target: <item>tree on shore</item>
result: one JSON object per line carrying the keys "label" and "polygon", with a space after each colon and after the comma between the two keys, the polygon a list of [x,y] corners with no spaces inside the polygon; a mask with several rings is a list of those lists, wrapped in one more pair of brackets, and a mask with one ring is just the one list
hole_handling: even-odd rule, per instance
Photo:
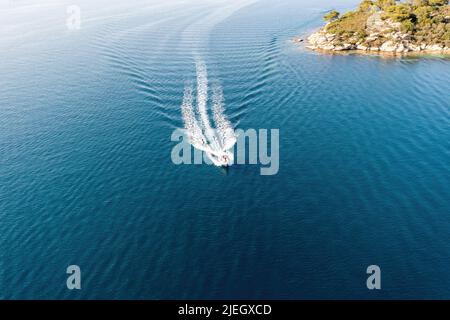
{"label": "tree on shore", "polygon": [[339,11],[333,10],[331,11],[324,16],[324,20],[327,21],[332,21],[337,19],[340,15]]}
{"label": "tree on shore", "polygon": [[428,0],[429,5],[434,6],[443,6],[448,4],[450,2],[447,0]]}
{"label": "tree on shore", "polygon": [[367,12],[371,9],[374,4],[372,0],[363,0],[360,4],[359,6],[359,10],[363,12]]}
{"label": "tree on shore", "polygon": [[395,6],[395,5],[398,0],[376,0],[375,3],[376,6],[382,10],[390,6]]}

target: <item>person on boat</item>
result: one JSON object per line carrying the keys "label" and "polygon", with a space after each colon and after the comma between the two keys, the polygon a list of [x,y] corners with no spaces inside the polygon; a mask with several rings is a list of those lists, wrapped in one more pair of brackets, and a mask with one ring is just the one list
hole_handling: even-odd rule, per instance
{"label": "person on boat", "polygon": [[227,155],[223,155],[222,159],[224,163],[228,164],[228,156]]}

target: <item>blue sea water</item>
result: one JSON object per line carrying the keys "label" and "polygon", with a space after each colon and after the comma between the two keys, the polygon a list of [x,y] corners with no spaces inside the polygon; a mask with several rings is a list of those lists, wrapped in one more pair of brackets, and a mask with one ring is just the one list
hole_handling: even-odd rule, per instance
{"label": "blue sea water", "polygon": [[[293,36],[306,35],[321,25],[324,11],[335,8],[343,11],[356,5],[358,1],[308,1],[304,0],[218,1],[76,1],[81,10],[81,30],[69,30],[66,25],[68,1],[15,1],[1,3],[0,28],[0,298],[13,299],[309,299],[450,298],[450,59],[443,57],[386,58],[375,56],[317,54],[289,41]],[[174,165],[171,160],[172,132],[183,125],[180,108],[185,83],[195,80],[195,60],[204,59],[211,79],[221,82],[224,92],[227,116],[238,129],[280,129],[280,170],[276,176],[261,176],[258,165],[234,165],[227,173],[213,166]],[[79,264],[82,272],[82,290],[69,291],[66,286],[66,267]],[[382,291],[368,291],[366,267],[379,264],[382,272]]]}

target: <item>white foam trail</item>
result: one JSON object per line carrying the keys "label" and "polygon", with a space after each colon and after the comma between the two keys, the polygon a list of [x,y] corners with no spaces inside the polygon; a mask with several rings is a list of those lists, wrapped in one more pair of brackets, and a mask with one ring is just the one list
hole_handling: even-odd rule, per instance
{"label": "white foam trail", "polygon": [[232,148],[236,142],[236,137],[231,122],[225,117],[224,112],[224,106],[223,104],[224,100],[223,91],[220,86],[216,86],[213,91],[213,115],[214,121],[220,140],[221,145],[223,150],[227,150]]}
{"label": "white foam trail", "polygon": [[204,129],[206,130],[211,128],[208,117],[206,108],[207,104],[208,96],[208,83],[207,72],[206,67],[204,63],[200,61],[196,62],[197,74],[197,105],[200,116]]}
{"label": "white foam trail", "polygon": [[185,88],[182,106],[181,108],[186,134],[191,144],[198,149],[202,149],[207,146],[207,140],[204,136],[201,128],[197,121],[193,107],[193,88],[188,86]]}
{"label": "white foam trail", "polygon": [[186,133],[190,143],[196,148],[206,152],[213,162],[217,165],[231,165],[233,161],[233,153],[230,151],[236,142],[236,138],[230,121],[224,116],[223,95],[222,89],[218,86],[213,90],[213,116],[216,130],[213,130],[208,115],[207,107],[208,101],[208,78],[206,65],[201,61],[196,62],[197,74],[197,111],[201,121],[198,121],[194,110],[193,103],[194,99],[193,94],[193,88],[188,85],[185,89],[183,101],[181,109]]}

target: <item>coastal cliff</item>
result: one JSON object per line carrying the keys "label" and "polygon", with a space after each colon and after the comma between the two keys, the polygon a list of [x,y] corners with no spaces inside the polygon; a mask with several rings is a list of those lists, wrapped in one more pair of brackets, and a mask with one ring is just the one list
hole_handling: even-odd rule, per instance
{"label": "coastal cliff", "polygon": [[326,25],[308,38],[307,48],[318,50],[335,52],[353,50],[399,54],[411,52],[422,53],[435,53],[450,54],[450,8],[448,0],[413,0],[400,2],[393,0],[380,0],[374,1],[364,0],[355,11],[348,12],[341,16],[338,12],[334,10],[325,15],[324,19],[328,21]]}

